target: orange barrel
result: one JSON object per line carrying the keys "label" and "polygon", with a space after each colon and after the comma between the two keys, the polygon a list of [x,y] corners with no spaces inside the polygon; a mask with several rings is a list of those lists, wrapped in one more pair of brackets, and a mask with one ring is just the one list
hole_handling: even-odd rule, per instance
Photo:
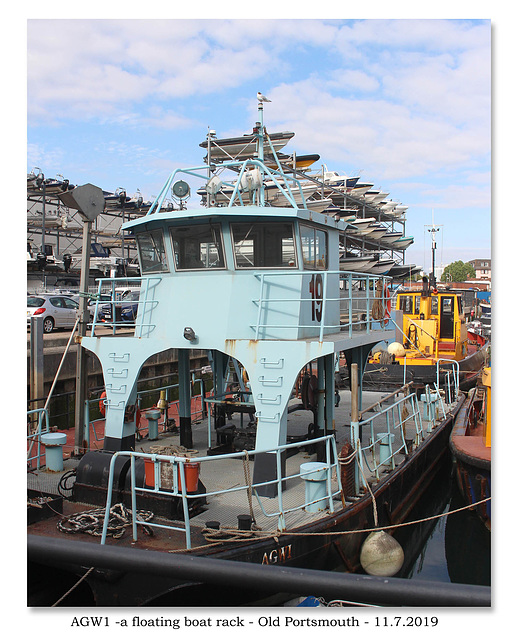
{"label": "orange barrel", "polygon": [[[192,462],[184,463],[184,472],[186,485],[186,489],[187,493],[192,493],[197,491],[198,487],[200,467],[200,463]],[[181,491],[181,482],[180,471],[179,469],[178,478],[178,490]]]}
{"label": "orange barrel", "polygon": [[145,476],[145,486],[150,487],[155,487],[155,465],[152,459],[148,458],[144,458]]}

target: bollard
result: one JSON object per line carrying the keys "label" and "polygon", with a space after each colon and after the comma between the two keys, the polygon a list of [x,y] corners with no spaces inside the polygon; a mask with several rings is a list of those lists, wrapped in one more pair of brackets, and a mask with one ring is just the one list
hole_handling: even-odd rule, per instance
{"label": "bollard", "polygon": [[428,394],[421,394],[420,399],[423,404],[423,419],[427,421],[431,420],[431,413],[430,404],[435,402],[439,396],[435,393],[430,393]]}
{"label": "bollard", "polygon": [[63,433],[54,432],[41,435],[41,442],[45,447],[46,468],[49,471],[59,472],[64,470],[63,459],[63,445],[66,444],[67,436]]}
{"label": "bollard", "polygon": [[[377,433],[377,440],[380,444],[379,451],[379,458],[380,464],[383,464],[391,457],[392,453],[391,448],[394,441],[394,434],[390,433]],[[389,460],[389,464],[392,464],[392,460]]]}
{"label": "bollard", "polygon": [[308,512],[315,512],[324,510],[327,505],[327,484],[326,486],[327,471],[326,464],[315,462],[309,462],[300,465],[300,476],[305,482],[305,502],[314,504],[309,504],[304,508]]}
{"label": "bollard", "polygon": [[145,412],[145,417],[148,421],[148,440],[158,440],[158,421],[161,415],[160,409],[151,409]]}

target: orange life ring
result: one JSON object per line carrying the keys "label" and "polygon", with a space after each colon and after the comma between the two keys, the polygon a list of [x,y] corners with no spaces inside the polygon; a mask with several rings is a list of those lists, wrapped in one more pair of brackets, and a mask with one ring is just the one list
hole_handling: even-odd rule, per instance
{"label": "orange life ring", "polygon": [[99,410],[102,416],[105,417],[106,413],[106,409],[105,400],[104,400],[107,396],[106,391],[103,391],[100,397],[101,398],[99,402]]}
{"label": "orange life ring", "polygon": [[384,318],[389,318],[392,316],[390,315],[391,309],[391,300],[389,288],[386,284],[384,287],[384,295],[385,311]]}

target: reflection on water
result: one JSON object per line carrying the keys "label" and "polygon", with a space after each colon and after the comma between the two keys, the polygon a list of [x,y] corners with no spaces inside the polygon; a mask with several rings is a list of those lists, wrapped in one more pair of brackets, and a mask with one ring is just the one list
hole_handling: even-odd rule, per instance
{"label": "reflection on water", "polygon": [[[445,582],[491,586],[491,535],[475,513],[469,510],[464,510],[438,519],[400,529],[395,536],[404,549],[405,557],[404,565],[397,577]],[[410,515],[409,520],[427,518],[431,515],[450,512],[465,505],[461,497],[455,482],[450,477],[450,472],[446,468],[430,488],[421,504]]]}

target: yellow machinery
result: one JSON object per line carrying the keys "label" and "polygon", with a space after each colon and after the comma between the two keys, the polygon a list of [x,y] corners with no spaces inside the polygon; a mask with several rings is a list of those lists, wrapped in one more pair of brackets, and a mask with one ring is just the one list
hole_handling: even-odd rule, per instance
{"label": "yellow machinery", "polygon": [[403,364],[406,357],[408,364],[432,364],[440,358],[459,361],[467,356],[467,333],[460,295],[455,293],[431,291],[427,287],[420,291],[415,291],[404,293],[398,293],[396,301],[396,309],[404,314],[401,329],[403,336],[403,345],[406,355],[397,357],[398,361]]}

